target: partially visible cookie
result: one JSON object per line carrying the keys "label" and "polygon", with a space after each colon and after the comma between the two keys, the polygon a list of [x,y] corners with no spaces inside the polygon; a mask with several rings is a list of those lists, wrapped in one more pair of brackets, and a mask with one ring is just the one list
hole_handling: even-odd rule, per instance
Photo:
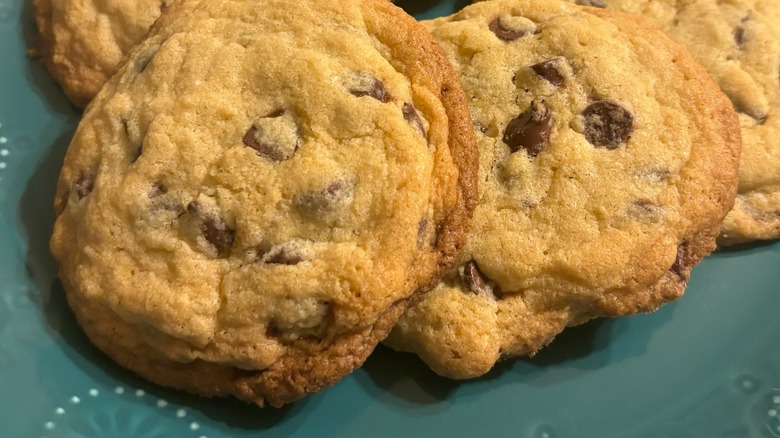
{"label": "partially visible cookie", "polygon": [[732,206],[736,190],[740,138],[738,120],[729,102],[703,68],[684,50],[661,33],[627,15],[550,0],[505,0],[475,4],[452,16],[426,23],[459,73],[469,102],[480,150],[480,197],[467,246],[458,267],[417,305],[407,311],[386,342],[396,349],[415,352],[437,373],[458,379],[484,375],[500,358],[534,354],[565,328],[601,316],[618,316],[650,311],[682,295],[692,267],[714,248],[722,219]]}
{"label": "partially visible cookie", "polygon": [[51,244],[70,305],[89,338],[117,362],[158,383],[206,395],[233,395],[253,403],[280,405],[332,384],[361,364],[398,319],[416,293],[435,285],[460,252],[476,197],[477,153],[465,98],[451,66],[424,27],[386,0],[183,0],[172,5],[89,106],[69,148],[59,182],[55,205],[58,215]]}
{"label": "partially visible cookie", "polygon": [[674,40],[687,48],[708,71],[731,101],[740,118],[743,146],[740,168],[739,189],[734,208],[724,220],[719,244],[726,245],[780,237],[780,3],[775,0],[577,0],[578,3],[618,10],[638,15],[650,20]]}
{"label": "partially visible cookie", "polygon": [[153,23],[172,0],[33,0],[36,21],[39,31],[39,47],[44,64],[47,69],[62,86],[69,99],[78,106],[85,107],[105,83],[116,71],[130,49],[144,38]]}

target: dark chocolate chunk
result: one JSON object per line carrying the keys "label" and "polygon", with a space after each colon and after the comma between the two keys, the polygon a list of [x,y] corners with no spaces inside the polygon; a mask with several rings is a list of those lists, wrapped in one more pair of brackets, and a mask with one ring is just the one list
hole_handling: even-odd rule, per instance
{"label": "dark chocolate chunk", "polygon": [[462,280],[472,293],[479,295],[489,296],[495,298],[500,298],[502,294],[498,290],[487,277],[483,274],[474,260],[471,260],[464,265],[458,270]]}
{"label": "dark chocolate chunk", "polygon": [[372,76],[366,75],[358,75],[355,83],[350,86],[349,92],[357,97],[369,96],[381,102],[386,103],[390,101],[390,95],[386,90],[383,83],[378,79]]}
{"label": "dark chocolate chunk", "polygon": [[94,178],[83,173],[81,173],[78,180],[74,184],[73,188],[80,199],[84,198],[92,192],[94,188]]}
{"label": "dark chocolate chunk", "polygon": [[509,122],[504,132],[503,139],[513,153],[524,148],[530,157],[535,157],[548,145],[552,124],[551,111],[541,102],[533,101],[530,108]]}
{"label": "dark chocolate chunk", "polygon": [[285,115],[284,109],[278,109],[256,120],[243,137],[243,143],[247,146],[253,149],[262,157],[275,161],[282,161],[291,159],[300,145],[301,139],[294,118],[291,116],[281,117]]}
{"label": "dark chocolate chunk", "polygon": [[576,0],[576,4],[584,6],[587,6],[601,8],[606,8],[607,6],[606,1],[604,0]]}
{"label": "dark chocolate chunk", "polygon": [[535,73],[557,87],[563,85],[565,79],[560,70],[562,66],[563,58],[557,57],[559,58],[554,58],[532,65],[531,68]]}
{"label": "dark chocolate chunk", "polygon": [[297,207],[307,213],[316,215],[324,213],[334,212],[351,201],[354,196],[354,184],[345,180],[337,180],[332,182],[323,189],[301,194],[294,197],[294,202]]}
{"label": "dark chocolate chunk", "polygon": [[750,15],[741,18],[741,24],[734,28],[733,33],[733,38],[738,48],[741,49],[743,48],[747,40],[747,35],[745,34],[746,30],[744,24],[750,20]]}
{"label": "dark chocolate chunk", "polygon": [[402,107],[402,112],[404,119],[408,122],[412,124],[419,130],[423,137],[427,137],[422,121],[418,113],[414,107],[411,103],[404,103]]}
{"label": "dark chocolate chunk", "polygon": [[688,276],[687,273],[689,267],[690,259],[690,254],[688,254],[690,243],[684,242],[678,246],[676,258],[673,264],[670,269],[674,273],[679,277],[686,280]]}
{"label": "dark chocolate chunk", "polygon": [[153,184],[148,193],[148,197],[152,199],[165,194],[167,193],[167,187],[160,182],[158,181]]}
{"label": "dark chocolate chunk", "polygon": [[609,101],[597,101],[592,103],[583,111],[582,115],[584,118],[584,134],[588,142],[598,147],[603,147],[609,149],[615,149],[622,143],[628,140],[633,132],[633,116],[631,112],[621,105],[617,103]]}
{"label": "dark chocolate chunk", "polygon": [[739,26],[735,28],[733,32],[733,36],[734,40],[738,47],[742,48],[745,42],[745,31],[744,27],[740,26]]}
{"label": "dark chocolate chunk", "polygon": [[644,199],[640,199],[632,202],[629,206],[627,211],[630,216],[642,222],[649,223],[656,223],[661,220],[664,213],[663,208],[654,202]]}
{"label": "dark chocolate chunk", "polygon": [[210,212],[206,211],[198,201],[194,201],[187,205],[187,212],[200,218],[202,222],[201,230],[205,239],[217,250],[218,256],[223,257],[228,256],[235,238],[235,230],[229,228],[222,218]]}
{"label": "dark chocolate chunk", "polygon": [[500,39],[504,41],[513,41],[522,37],[528,33],[527,31],[523,30],[518,30],[508,29],[503,26],[499,17],[497,17],[489,23],[488,28]]}
{"label": "dark chocolate chunk", "polygon": [[293,248],[287,248],[283,246],[278,246],[271,249],[268,253],[263,256],[262,261],[269,264],[295,265],[305,260],[303,256]]}

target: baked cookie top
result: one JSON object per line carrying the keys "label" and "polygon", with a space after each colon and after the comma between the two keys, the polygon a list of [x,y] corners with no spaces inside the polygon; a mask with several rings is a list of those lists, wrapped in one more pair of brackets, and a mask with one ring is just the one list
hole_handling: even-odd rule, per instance
{"label": "baked cookie top", "polygon": [[172,0],[33,0],[36,21],[39,31],[39,46],[44,64],[53,77],[60,83],[69,99],[78,106],[85,107],[110,77],[116,72],[125,56],[133,46],[142,40],[153,23]]}
{"label": "baked cookie top", "polygon": [[739,191],[734,208],[725,219],[719,243],[726,245],[761,239],[780,238],[780,3],[772,0],[579,0],[579,3],[608,8],[636,14],[648,19],[660,28],[675,41],[685,46],[708,71],[730,99],[739,115],[743,141],[743,148],[740,163]]}
{"label": "baked cookie top", "polygon": [[567,326],[600,316],[616,316],[651,310],[682,294],[692,266],[713,249],[721,220],[732,205],[735,194],[740,141],[738,120],[728,100],[691,56],[657,30],[645,26],[628,15],[549,0],[506,0],[473,4],[455,15],[426,23],[460,75],[469,102],[480,151],[479,199],[468,244],[458,267],[418,305],[407,312],[387,341],[394,348],[416,352],[438,373],[455,378],[473,377],[487,372],[500,357],[534,353]]}
{"label": "baked cookie top", "polygon": [[51,243],[70,302],[89,337],[118,362],[157,382],[205,394],[232,394],[252,402],[279,405],[331,384],[360,364],[395,322],[416,290],[435,285],[460,251],[476,196],[477,153],[465,98],[451,66],[424,27],[386,0],[295,1],[291,0],[186,0],[173,4],[90,105],[71,142],[60,177],[55,204],[58,215]]}

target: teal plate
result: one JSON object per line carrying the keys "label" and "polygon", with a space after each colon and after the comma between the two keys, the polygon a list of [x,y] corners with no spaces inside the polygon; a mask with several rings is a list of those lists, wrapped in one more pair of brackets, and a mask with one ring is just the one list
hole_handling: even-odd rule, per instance
{"label": "teal plate", "polygon": [[[430,372],[416,357],[379,347],[365,366],[330,389],[281,409],[261,410],[234,400],[209,400],[151,385],[113,364],[84,338],[66,304],[47,245],[53,222],[52,198],[59,168],[79,115],[36,60],[27,59],[25,51],[36,43],[30,1],[0,0],[0,437],[134,437],[353,436],[505,436],[539,438],[592,437],[780,437],[780,242],[713,254],[697,267],[684,297],[654,313],[615,320],[598,320],[568,331],[534,359],[503,362],[484,378],[463,382],[449,381]],[[410,0],[403,6],[420,19],[450,13],[461,4],[450,1]]]}

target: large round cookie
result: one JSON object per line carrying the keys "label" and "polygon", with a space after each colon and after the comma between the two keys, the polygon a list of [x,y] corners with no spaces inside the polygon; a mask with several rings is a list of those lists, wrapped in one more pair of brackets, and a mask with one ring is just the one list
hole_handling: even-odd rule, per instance
{"label": "large round cookie", "polygon": [[143,39],[154,22],[172,0],[33,0],[36,20],[39,31],[39,46],[44,64],[53,77],[60,83],[69,99],[78,106],[85,107],[105,83],[117,70],[132,47]]}
{"label": "large round cookie", "polygon": [[428,26],[460,74],[469,101],[480,150],[480,196],[469,241],[459,267],[403,317],[387,341],[394,348],[417,353],[437,374],[464,379],[484,374],[502,357],[533,354],[565,328],[601,316],[617,316],[653,310],[683,293],[691,267],[714,248],[721,221],[734,202],[740,142],[738,120],[728,100],[690,55],[662,34],[623,14],[549,0],[507,0],[475,4],[452,16],[428,22]]}
{"label": "large round cookie", "polygon": [[232,395],[260,404],[280,405],[333,383],[362,363],[399,317],[416,291],[434,286],[461,249],[476,194],[477,153],[465,98],[452,68],[424,27],[386,0],[297,1],[289,0],[184,0],[171,6],[89,107],[68,150],[54,202],[58,215],[51,244],[70,305],[90,339],[119,363],[156,382],[206,395]]}
{"label": "large round cookie", "polygon": [[639,15],[650,20],[674,40],[686,47],[709,72],[732,102],[739,115],[742,132],[743,148],[740,164],[739,187],[734,209],[726,216],[718,243],[724,245],[780,237],[780,2],[772,0],[577,0],[578,3],[614,9]]}

